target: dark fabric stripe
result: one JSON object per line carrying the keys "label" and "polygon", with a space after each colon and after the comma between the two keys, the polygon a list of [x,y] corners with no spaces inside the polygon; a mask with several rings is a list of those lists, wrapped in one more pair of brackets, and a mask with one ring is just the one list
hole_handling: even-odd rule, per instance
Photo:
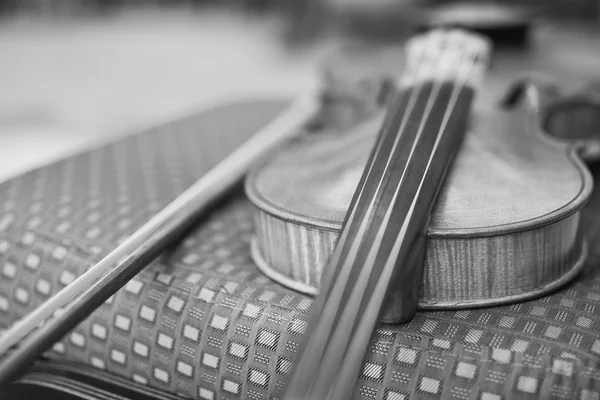
{"label": "dark fabric stripe", "polygon": [[124,379],[118,376],[83,365],[63,362],[59,363],[50,361],[34,365],[19,381],[0,389],[0,399],[33,399],[37,397],[44,398],[69,399],[120,400],[124,399],[131,400],[172,400],[181,399],[181,397],[135,382]]}

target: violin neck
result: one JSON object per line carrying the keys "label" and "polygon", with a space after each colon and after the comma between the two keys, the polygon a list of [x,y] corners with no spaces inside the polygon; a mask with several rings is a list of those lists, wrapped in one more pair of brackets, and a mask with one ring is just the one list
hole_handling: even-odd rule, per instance
{"label": "violin neck", "polygon": [[304,348],[286,393],[289,399],[348,398],[356,380],[368,342],[386,302],[394,303],[394,322],[407,321],[415,315],[421,285],[425,229],[438,192],[462,141],[474,94],[484,70],[489,51],[487,41],[462,32],[431,32],[407,43],[407,65],[401,79],[402,88],[391,102],[385,119],[345,218],[339,240],[326,268],[319,294],[315,300]]}

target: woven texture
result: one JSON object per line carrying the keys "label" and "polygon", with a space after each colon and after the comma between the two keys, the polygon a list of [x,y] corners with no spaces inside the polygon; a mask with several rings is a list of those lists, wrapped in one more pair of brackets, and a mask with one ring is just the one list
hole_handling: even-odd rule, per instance
{"label": "woven texture", "polygon": [[[248,243],[253,227],[253,208],[239,191],[206,218],[182,244],[147,268],[46,354],[54,360],[84,364],[173,394],[202,399],[280,399],[285,380],[295,360],[311,306],[311,298],[288,290],[264,277],[250,261]],[[149,131],[42,168],[0,185],[0,327],[5,329],[79,275],[193,182],[246,137],[282,109],[283,102],[256,102],[232,105]],[[453,398],[490,400],[544,398],[592,400],[600,398],[600,277],[594,234],[598,232],[597,210],[589,209],[583,218],[593,249],[589,265],[575,283],[549,297],[512,306],[478,310],[419,313],[410,324],[381,326],[374,335],[354,394],[357,399]],[[599,200],[595,194],[591,207]]]}

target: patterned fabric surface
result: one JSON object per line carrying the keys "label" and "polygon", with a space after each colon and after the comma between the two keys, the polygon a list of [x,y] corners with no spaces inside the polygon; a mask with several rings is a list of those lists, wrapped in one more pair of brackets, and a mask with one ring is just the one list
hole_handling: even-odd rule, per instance
{"label": "patterned fabric surface", "polygon": [[[161,391],[196,399],[280,399],[285,379],[296,359],[312,299],[282,287],[260,274],[249,258],[248,241],[253,228],[253,209],[240,191],[235,193],[206,219],[182,244],[141,273],[48,352],[54,363],[77,363]],[[233,105],[156,129],[56,163],[0,185],[0,327],[5,329],[79,275],[205,172],[213,164],[282,108],[282,102],[256,102]],[[439,398],[488,400],[530,398],[600,400],[600,253],[593,244],[589,265],[574,284],[548,297],[511,306],[475,310],[419,313],[410,324],[381,326],[374,335],[355,392],[355,399],[422,399]],[[591,241],[595,241],[600,228],[598,214],[599,196],[595,195],[583,219]]]}

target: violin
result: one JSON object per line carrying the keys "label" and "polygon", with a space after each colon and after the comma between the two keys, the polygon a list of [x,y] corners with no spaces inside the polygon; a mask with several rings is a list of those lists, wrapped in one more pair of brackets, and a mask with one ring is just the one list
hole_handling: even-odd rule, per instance
{"label": "violin", "polygon": [[[428,226],[424,276],[420,291],[419,309],[456,309],[507,304],[540,296],[568,282],[582,266],[586,252],[586,241],[578,234],[579,214],[590,195],[592,187],[590,175],[581,159],[598,159],[598,141],[587,136],[588,126],[600,126],[600,115],[593,101],[598,95],[587,96],[580,93],[540,110],[541,104],[559,96],[556,87],[538,82],[519,82],[507,93],[505,102],[492,102],[493,95],[476,104],[463,146],[436,203]],[[348,128],[333,127],[313,135],[308,133],[297,138],[275,156],[254,168],[245,181],[246,194],[256,208],[256,226],[251,249],[254,262],[266,275],[284,285],[308,295],[317,295],[321,277],[337,241],[343,220],[383,118],[381,110]],[[569,131],[575,124],[584,125]]]}
{"label": "violin", "polygon": [[[484,38],[458,31],[436,31],[408,42],[407,59],[395,65],[395,74],[406,64],[399,81],[369,77],[368,68],[356,87],[333,81],[318,103],[310,92],[265,126],[208,171],[200,179],[89,270],[0,335],[0,386],[14,380],[45,350],[61,338],[156,257],[180,242],[208,209],[240,181],[252,165],[258,165],[246,179],[246,189],[257,210],[252,255],[262,271],[283,284],[316,296],[299,358],[285,398],[348,398],[373,328],[379,321],[408,322],[417,308],[460,308],[514,302],[538,295],[566,283],[576,273],[585,257],[585,242],[579,230],[581,208],[591,189],[589,174],[580,160],[598,160],[600,145],[593,137],[600,127],[597,97],[563,96],[550,85],[526,80],[512,87],[501,108],[496,102],[507,81],[486,73],[490,49]],[[453,260],[445,267],[430,255]],[[368,252],[371,244],[378,243],[380,255]],[[495,273],[494,268],[504,268],[504,274]],[[502,287],[503,279],[513,287]],[[379,233],[384,222],[388,229]],[[366,66],[379,66],[376,60]],[[497,221],[508,221],[503,228]],[[534,252],[527,255],[525,245]]]}
{"label": "violin", "polygon": [[[408,41],[405,71],[390,100],[348,123],[299,136],[273,157],[254,168],[246,178],[245,191],[256,210],[251,255],[258,268],[271,279],[300,292],[316,296],[301,355],[285,398],[348,398],[375,322],[400,323],[409,320],[417,309],[457,309],[508,304],[542,296],[568,283],[583,267],[588,250],[580,229],[581,211],[592,193],[592,179],[581,158],[598,155],[591,142],[563,134],[575,120],[591,126],[598,109],[585,99],[574,98],[550,107],[549,87],[524,80],[513,87],[502,103],[498,102],[500,83],[491,76],[482,83],[460,84],[460,77],[439,78],[448,68],[446,57],[464,57],[465,48],[473,66],[482,76],[490,48],[480,37],[439,31]],[[418,93],[435,91],[436,83],[443,90],[471,92],[455,101],[449,94],[420,104]],[[428,137],[429,143],[445,143],[445,158],[433,159],[438,149],[421,147],[418,136]],[[414,66],[431,73],[426,79],[414,81]],[[579,125],[579,132],[588,139],[590,130]],[[411,109],[410,96],[418,97]],[[412,161],[409,148],[418,153]]]}

